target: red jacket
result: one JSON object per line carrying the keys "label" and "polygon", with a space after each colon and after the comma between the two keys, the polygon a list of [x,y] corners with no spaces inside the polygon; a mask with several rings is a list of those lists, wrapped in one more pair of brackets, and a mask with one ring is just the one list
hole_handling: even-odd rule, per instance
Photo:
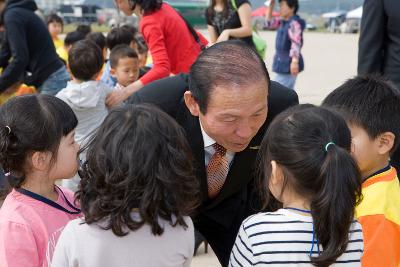
{"label": "red jacket", "polygon": [[[171,74],[177,74],[183,72],[189,72],[191,65],[193,64],[201,50],[199,45],[195,40],[184,21],[176,11],[172,7],[165,3],[163,3],[161,8],[156,12],[143,16],[140,23],[140,30],[149,48],[153,61],[153,68],[139,80],[145,85],[156,80],[167,77]],[[208,42],[199,32],[198,35],[205,46]]]}

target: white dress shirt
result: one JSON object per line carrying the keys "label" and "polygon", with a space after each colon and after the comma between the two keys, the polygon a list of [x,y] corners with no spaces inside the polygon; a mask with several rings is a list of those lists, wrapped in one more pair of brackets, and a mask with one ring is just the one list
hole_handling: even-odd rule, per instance
{"label": "white dress shirt", "polygon": [[[200,125],[203,139],[204,144],[205,156],[205,166],[207,166],[212,156],[214,155],[215,151],[213,144],[216,143],[204,130],[200,121]],[[235,153],[236,152],[226,151],[226,155],[229,165],[230,166],[231,166]]]}

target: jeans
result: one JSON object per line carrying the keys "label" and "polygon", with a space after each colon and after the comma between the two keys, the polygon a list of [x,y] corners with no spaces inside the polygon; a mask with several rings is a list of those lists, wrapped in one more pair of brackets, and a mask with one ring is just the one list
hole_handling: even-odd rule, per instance
{"label": "jeans", "polygon": [[63,89],[67,86],[67,82],[70,80],[70,76],[65,66],[62,67],[50,75],[45,81],[38,89],[40,93],[44,94],[55,95],[62,89]]}
{"label": "jeans", "polygon": [[276,73],[275,80],[277,82],[293,90],[294,90],[294,86],[296,81],[297,75],[285,74],[280,73]]}

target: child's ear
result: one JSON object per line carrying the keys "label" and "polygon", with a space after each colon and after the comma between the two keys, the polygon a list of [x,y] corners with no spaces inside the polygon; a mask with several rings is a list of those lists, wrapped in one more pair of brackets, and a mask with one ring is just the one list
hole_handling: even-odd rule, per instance
{"label": "child's ear", "polygon": [[270,183],[272,183],[274,185],[280,185],[283,181],[283,172],[281,167],[277,164],[275,160],[272,160],[271,163],[271,172]]}
{"label": "child's ear", "polygon": [[136,42],[135,41],[131,41],[129,45],[134,51],[135,49],[135,52],[138,52],[138,46]]}
{"label": "child's ear", "polygon": [[282,202],[283,202],[282,196],[283,194],[283,184],[284,180],[283,171],[279,164],[274,160],[270,161],[271,167],[271,173],[269,179],[269,184],[267,185],[272,195],[278,200]]}
{"label": "child's ear", "polygon": [[391,151],[394,145],[395,139],[396,138],[395,135],[391,132],[385,132],[377,136],[376,140],[378,141],[378,153],[382,155],[387,154]]}
{"label": "child's ear", "polygon": [[110,68],[110,72],[111,76],[115,78],[115,69],[114,68]]}
{"label": "child's ear", "polygon": [[31,166],[33,168],[39,171],[44,171],[48,170],[50,162],[51,162],[51,152],[45,152],[37,151],[33,153],[30,160]]}

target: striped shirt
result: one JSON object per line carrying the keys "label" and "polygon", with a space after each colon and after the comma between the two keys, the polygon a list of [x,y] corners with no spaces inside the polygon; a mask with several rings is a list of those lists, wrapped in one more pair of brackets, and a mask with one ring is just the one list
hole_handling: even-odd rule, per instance
{"label": "striped shirt", "polygon": [[[312,266],[310,259],[310,251],[312,246],[313,230],[312,216],[305,216],[286,209],[281,209],[275,212],[261,213],[251,216],[244,221],[241,226],[230,256],[230,266]],[[349,243],[345,253],[341,255],[333,266],[361,266],[360,262],[363,252],[363,238],[361,226],[358,222],[354,221],[349,232]],[[312,256],[318,256],[318,248],[315,243]],[[322,245],[318,246],[322,252]]]}

